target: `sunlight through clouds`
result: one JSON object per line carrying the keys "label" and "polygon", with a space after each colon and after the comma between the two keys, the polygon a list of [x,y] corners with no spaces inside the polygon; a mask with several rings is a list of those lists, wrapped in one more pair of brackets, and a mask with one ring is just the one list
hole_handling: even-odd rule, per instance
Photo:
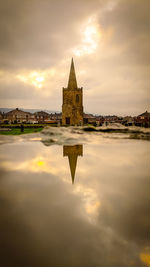
{"label": "sunlight through clouds", "polygon": [[149,68],[150,63],[149,50],[150,39],[148,34],[149,28],[149,17],[150,1],[132,0],[95,0],[73,1],[64,0],[60,1],[42,0],[31,1],[24,1],[15,0],[13,1],[4,1],[3,8],[10,12],[2,12],[0,19],[2,20],[0,26],[2,33],[0,38],[4,41],[0,43],[1,48],[0,75],[1,107],[6,108],[14,108],[17,106],[21,108],[27,109],[31,107],[35,109],[46,110],[61,111],[62,93],[62,87],[66,86],[68,80],[71,58],[74,57],[75,69],[77,76],[77,81],[83,89],[84,99],[84,112],[102,115],[115,114],[119,116],[136,116],[149,109],[149,85],[150,81]]}
{"label": "sunlight through clouds", "polygon": [[87,23],[83,26],[80,33],[82,37],[81,45],[73,49],[74,56],[75,55],[79,57],[85,55],[91,54],[95,52],[98,46],[100,39],[101,36],[99,26],[96,20],[96,16],[93,16],[89,18]]}
{"label": "sunlight through clouds", "polygon": [[53,77],[55,74],[55,69],[49,69],[51,70],[41,71],[31,71],[31,72],[18,75],[15,77],[18,79],[22,82],[33,86],[38,89],[39,89],[43,88],[46,83],[46,79],[49,77]]}
{"label": "sunlight through clouds", "polygon": [[150,254],[142,253],[141,252],[140,257],[141,261],[145,263],[146,265],[150,267]]}

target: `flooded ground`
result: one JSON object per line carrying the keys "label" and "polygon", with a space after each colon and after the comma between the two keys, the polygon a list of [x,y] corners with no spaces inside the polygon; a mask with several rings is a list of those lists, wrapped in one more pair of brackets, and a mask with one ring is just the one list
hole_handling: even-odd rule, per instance
{"label": "flooded ground", "polygon": [[1,176],[0,181],[0,236],[1,266],[50,267],[98,267],[118,267],[131,266],[138,267],[150,266],[150,160],[150,144],[147,137],[148,130],[143,130],[144,133],[126,132],[88,132],[78,128],[47,128],[41,133],[18,136],[1,136],[0,159]]}

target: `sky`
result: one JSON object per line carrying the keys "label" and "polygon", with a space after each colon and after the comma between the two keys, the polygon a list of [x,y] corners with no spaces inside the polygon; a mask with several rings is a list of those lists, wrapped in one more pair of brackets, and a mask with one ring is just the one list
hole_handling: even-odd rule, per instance
{"label": "sky", "polygon": [[83,88],[83,103],[85,112],[104,115],[112,114],[123,115],[138,115],[146,110],[150,111],[149,107],[150,101],[150,18],[149,14],[150,10],[150,0],[20,0],[0,0],[0,102],[0,107],[17,108],[32,108],[44,110],[52,110],[61,111],[62,105],[62,88],[67,86],[71,61],[73,56],[75,67],[78,86]]}

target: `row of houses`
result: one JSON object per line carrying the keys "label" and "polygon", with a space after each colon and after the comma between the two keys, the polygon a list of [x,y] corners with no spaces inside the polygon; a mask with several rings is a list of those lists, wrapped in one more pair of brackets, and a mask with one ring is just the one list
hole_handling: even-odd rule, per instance
{"label": "row of houses", "polygon": [[126,126],[133,126],[131,125],[146,127],[150,127],[150,113],[147,111],[137,116],[131,117],[133,116],[128,116],[122,117],[114,115],[101,116],[95,115],[95,116],[91,114],[84,114],[84,122],[85,124],[89,123],[95,125],[96,127],[96,125],[100,126],[105,123],[107,125],[111,123],[118,123],[122,124]]}
{"label": "row of houses", "polygon": [[[49,113],[44,111],[40,111],[33,113],[23,111],[17,108],[15,109],[10,111],[6,113],[1,113],[0,111],[0,123],[59,123],[61,124],[62,117],[62,113]],[[128,126],[129,125],[134,125],[139,126],[150,127],[150,113],[147,111],[135,117],[128,116],[124,117],[120,117],[113,115],[104,116],[89,114],[85,114],[84,112],[84,124],[91,124],[100,126],[104,123],[108,124],[109,123],[120,123]]]}
{"label": "row of houses", "polygon": [[56,113],[52,114],[52,113],[50,114],[44,111],[40,111],[33,113],[23,111],[17,108],[15,109],[10,111],[6,113],[0,113],[0,122],[3,123],[53,123],[57,122],[56,123],[61,120],[61,113]]}
{"label": "row of houses", "polygon": [[139,115],[135,118],[134,123],[137,127],[138,126],[150,127],[150,113],[147,111]]}

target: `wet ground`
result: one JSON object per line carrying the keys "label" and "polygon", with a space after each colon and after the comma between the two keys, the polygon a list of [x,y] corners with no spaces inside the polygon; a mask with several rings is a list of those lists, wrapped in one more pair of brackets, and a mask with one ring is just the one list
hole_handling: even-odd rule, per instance
{"label": "wet ground", "polygon": [[89,132],[79,128],[68,127],[70,128],[47,128],[41,133],[18,136],[1,136],[0,159],[1,176],[0,181],[0,238],[1,266],[47,267],[51,266],[70,267],[107,267],[111,266],[116,267],[132,266],[137,267],[150,266],[150,145],[147,136],[149,131],[145,129],[141,130],[131,128],[128,132],[114,131]]}

